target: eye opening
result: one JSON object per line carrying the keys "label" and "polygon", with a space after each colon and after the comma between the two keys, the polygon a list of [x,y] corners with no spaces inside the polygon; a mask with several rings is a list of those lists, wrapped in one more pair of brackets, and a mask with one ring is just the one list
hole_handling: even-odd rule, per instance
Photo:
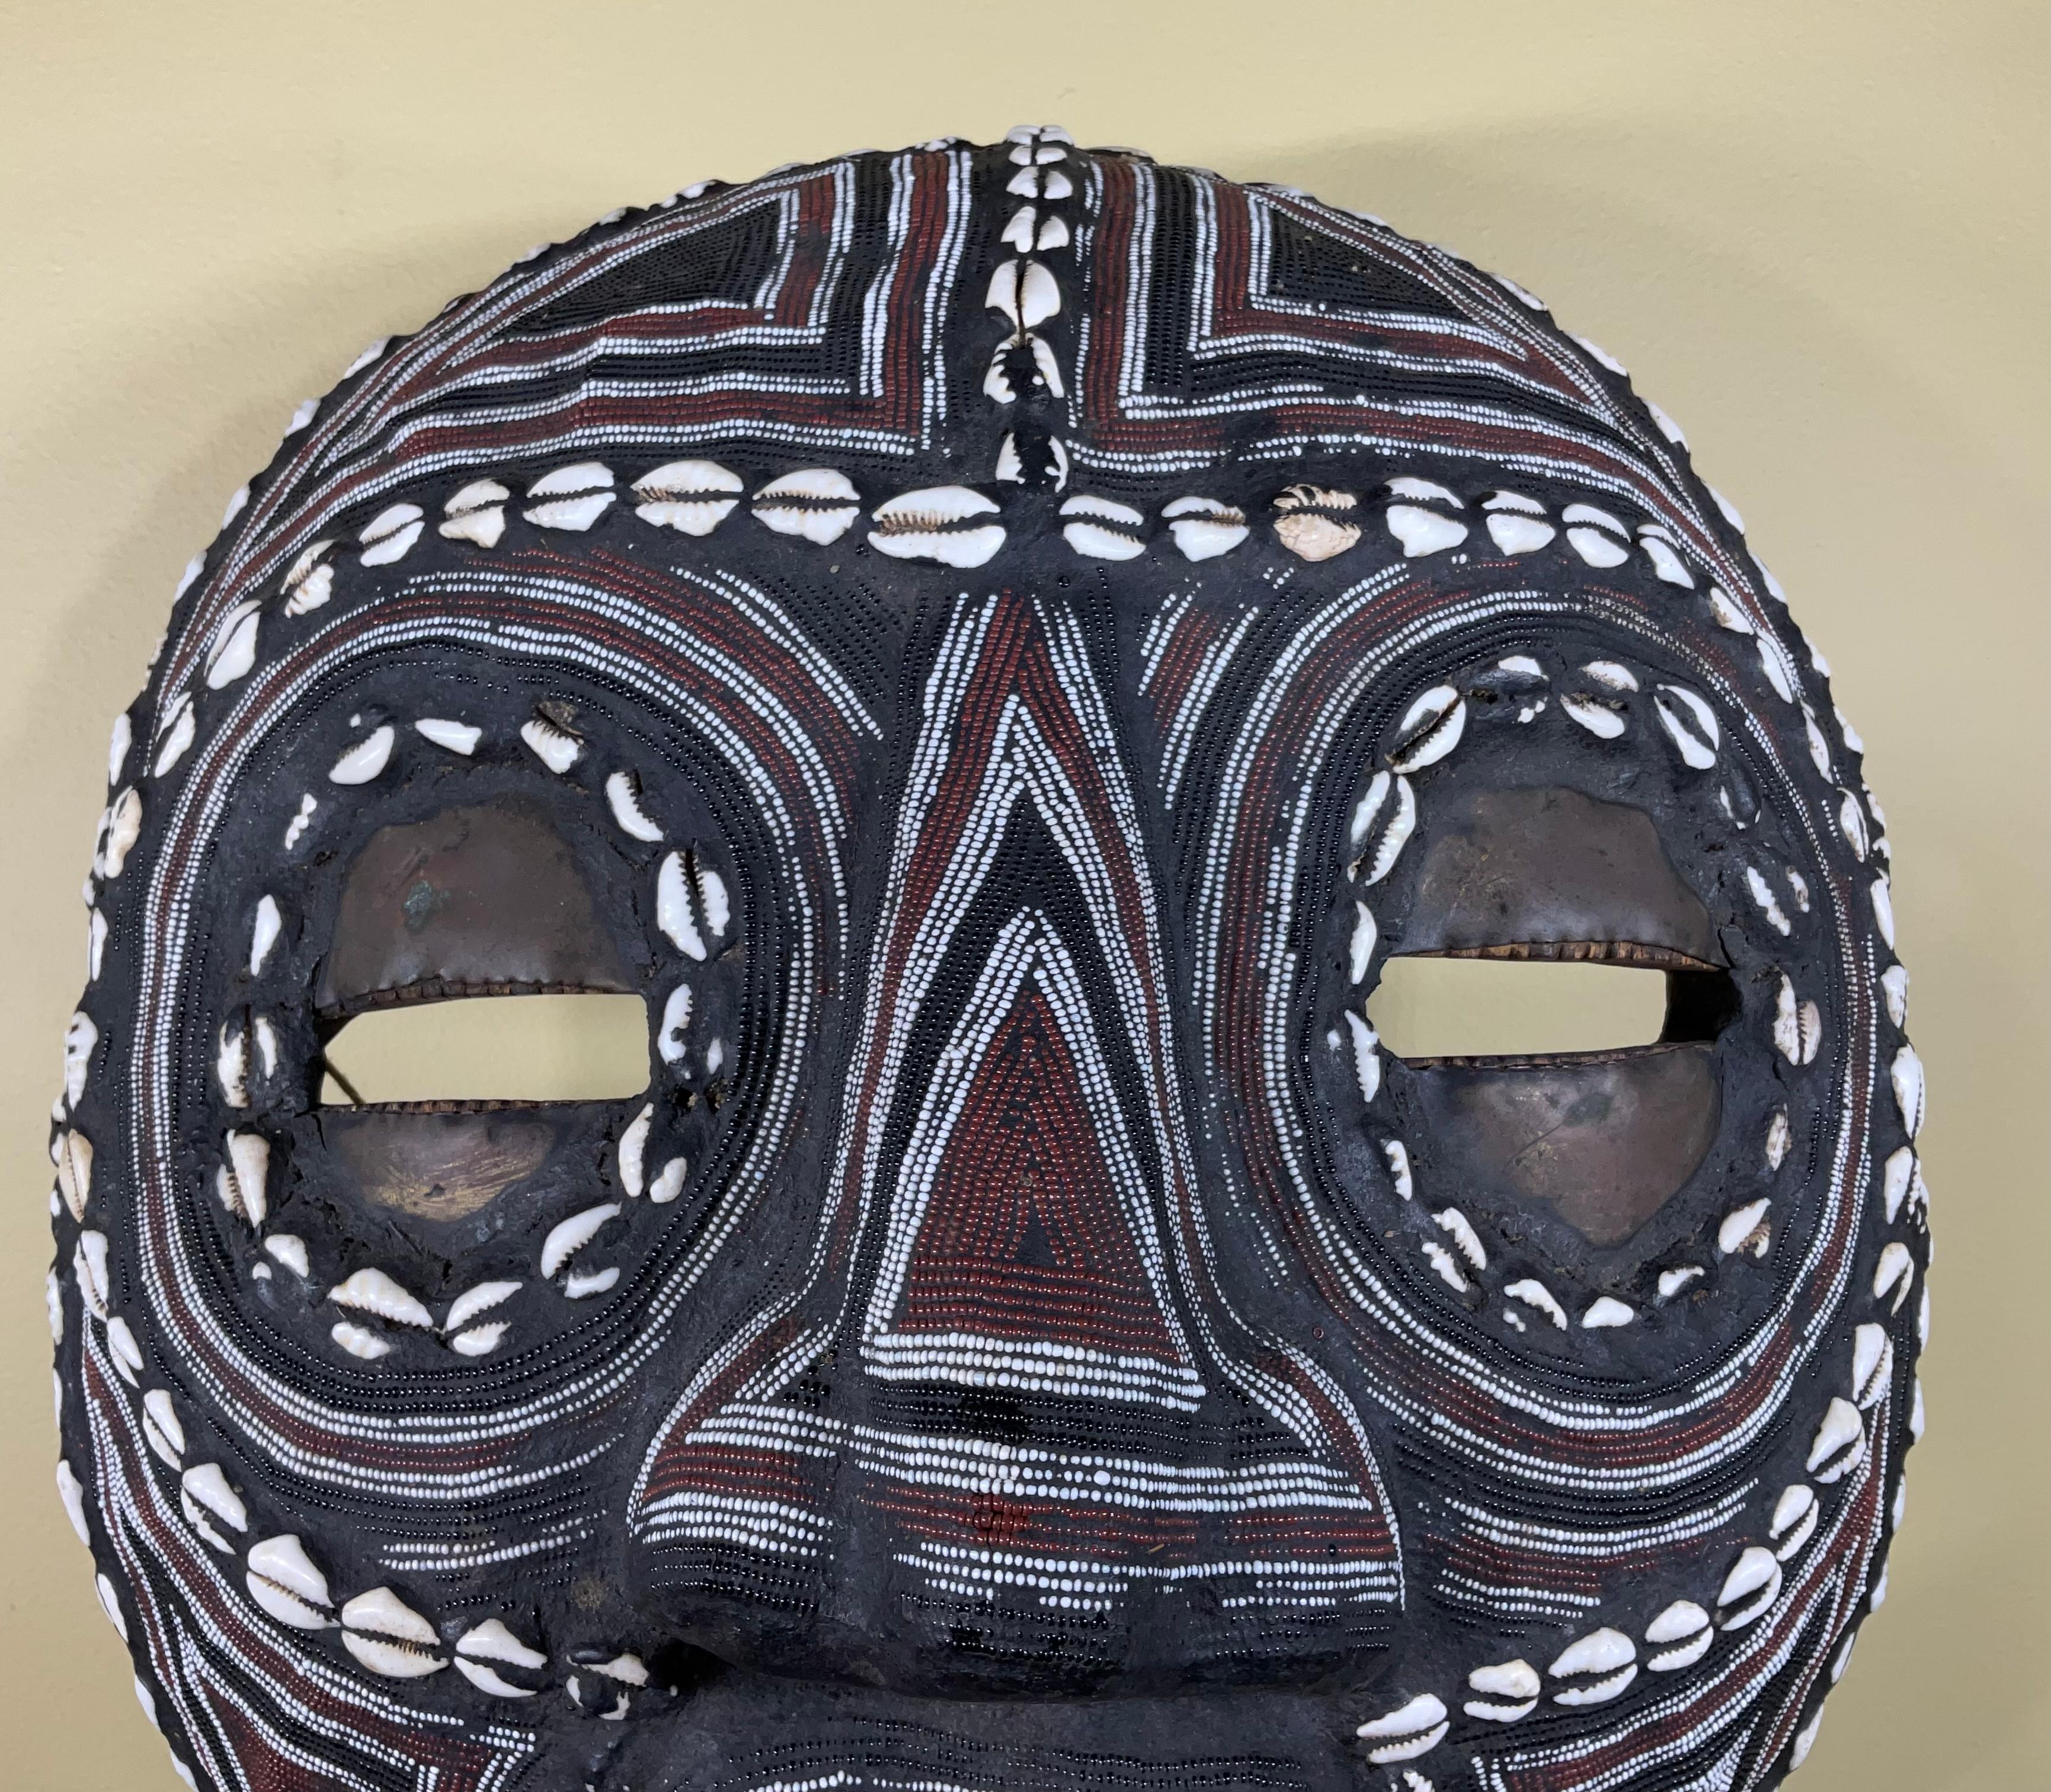
{"label": "eye opening", "polygon": [[1390,957],[1367,1004],[1369,1017],[1389,1050],[1412,1066],[1485,1064],[1505,1068],[1600,1063],[1714,1040],[1739,1011],[1737,988],[1727,970],[1670,947],[1607,940],[1522,942],[1415,952]]}
{"label": "eye opening", "polygon": [[650,1082],[648,1005],[640,995],[558,985],[455,985],[436,982],[380,991],[349,1005],[338,1017],[325,1017],[318,1104],[327,1108],[400,1112],[478,1111],[625,1099],[644,1092]]}

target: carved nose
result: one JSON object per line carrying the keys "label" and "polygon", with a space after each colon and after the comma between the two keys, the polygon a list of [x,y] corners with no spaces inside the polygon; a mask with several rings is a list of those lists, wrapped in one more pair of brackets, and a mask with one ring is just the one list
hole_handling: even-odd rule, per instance
{"label": "carved nose", "polygon": [[864,1329],[861,1356],[869,1375],[887,1380],[929,1380],[1033,1395],[1149,1404],[1193,1411],[1205,1392],[1174,1308],[1147,1170],[1119,1101],[1110,1060],[1073,958],[1045,912],[1028,908],[1002,927],[932,1071],[897,1177],[888,1238]]}

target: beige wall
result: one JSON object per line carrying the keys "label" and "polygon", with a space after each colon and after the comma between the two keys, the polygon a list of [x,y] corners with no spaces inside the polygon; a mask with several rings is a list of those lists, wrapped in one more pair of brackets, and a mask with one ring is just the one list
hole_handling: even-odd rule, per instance
{"label": "beige wall", "polygon": [[0,1781],[23,1792],[174,1786],[54,1495],[41,1278],[49,1255],[44,1125],[83,959],[78,890],[100,803],[107,722],[134,693],[181,567],[213,533],[225,494],[265,460],[295,401],[324,388],[367,338],[415,326],[530,244],[708,174],[742,178],[783,161],[1037,120],[1366,208],[1516,278],[1618,356],[1690,432],[1700,467],[1735,500],[1835,670],[1897,844],[1896,904],[1934,1100],[1926,1141],[1940,1246],[1928,1442],[1917,1451],[1889,1601],[1832,1704],[1803,1786],[1930,1791],[2042,1785],[2045,1757],[2045,25],[2038,4],[948,4],[548,5],[68,3],[0,10],[0,308],[1,935],[20,955],[0,1040],[0,1391],[7,1418],[0,1458]]}

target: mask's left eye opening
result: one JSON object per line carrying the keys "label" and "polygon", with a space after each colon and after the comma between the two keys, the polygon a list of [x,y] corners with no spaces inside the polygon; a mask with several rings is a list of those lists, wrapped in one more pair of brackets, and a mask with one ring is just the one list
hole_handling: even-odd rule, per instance
{"label": "mask's left eye opening", "polygon": [[326,1037],[319,1099],[322,1106],[409,1106],[455,1102],[501,1104],[619,1099],[641,1092],[649,1082],[647,1011],[641,997],[619,994],[576,993],[409,1002],[372,1010],[343,1021]]}

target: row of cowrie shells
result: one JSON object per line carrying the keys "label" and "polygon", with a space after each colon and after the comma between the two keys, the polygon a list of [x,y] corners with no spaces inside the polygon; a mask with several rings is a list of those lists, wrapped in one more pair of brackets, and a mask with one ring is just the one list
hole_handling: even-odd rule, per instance
{"label": "row of cowrie shells", "polygon": [[[1641,1665],[1652,1673],[1670,1673],[1693,1666],[1707,1653],[1717,1635],[1746,1629],[1765,1614],[1783,1589],[1784,1568],[1812,1538],[1822,1514],[1819,1497],[1806,1481],[1784,1488],[1770,1514],[1768,1544],[1745,1545],[1725,1575],[1711,1609],[1689,1599],[1673,1601],[1649,1621],[1643,1636],[1652,1652]],[[1850,1397],[1834,1396],[1811,1444],[1806,1467],[1819,1484],[1839,1481],[1861,1462],[1865,1446],[1864,1411],[1878,1404],[1892,1377],[1892,1345],[1883,1326],[1866,1322],[1855,1331]],[[1639,1673],[1639,1646],[1623,1630],[1604,1626],[1577,1638],[1547,1668],[1555,1705],[1575,1708],[1607,1703],[1623,1695]],[[1436,1748],[1451,1728],[1448,1707],[1440,1696],[1426,1692],[1356,1729],[1370,1760],[1381,1765],[1417,1758]],[[1470,1718],[1505,1724],[1520,1721],[1537,1708],[1545,1685],[1538,1670],[1521,1658],[1479,1666],[1468,1674],[1463,1709]],[[1869,1597],[1876,1609],[1885,1596],[1884,1576]],[[1920,1436],[1920,1389],[1911,1428]],[[1832,1677],[1842,1670],[1842,1652]]]}
{"label": "row of cowrie shells", "polygon": [[[1012,405],[1021,399],[1010,367],[1023,350],[1033,369],[1026,398],[1044,404],[1064,399],[1066,389],[1053,346],[1039,330],[1062,310],[1061,282],[1047,257],[1072,249],[1072,228],[1061,207],[1075,197],[1074,182],[1065,166],[1073,140],[1058,127],[1017,127],[1007,134],[1008,159],[1015,166],[1006,190],[1021,202],[1008,218],[999,240],[1015,253],[994,267],[985,296],[986,308],[999,314],[1011,328],[993,352],[983,385],[985,395],[1000,405]],[[1000,443],[994,476],[1001,481],[1022,481],[1027,476],[1014,431]],[[1065,447],[1049,431],[1045,439],[1057,489],[1065,488],[1070,470]],[[916,556],[940,558],[946,564],[974,564],[930,552]],[[993,554],[1003,539],[1000,532],[990,546]]]}
{"label": "row of cowrie shells", "polygon": [[[873,509],[869,545],[895,558],[929,560],[966,569],[988,563],[1007,539],[998,503],[973,487],[949,485],[902,492]],[[640,520],[697,537],[708,535],[739,507],[747,488],[736,474],[711,460],[686,459],[655,468],[628,488]],[[838,469],[803,467],[769,481],[751,496],[749,513],[772,531],[825,546],[838,541],[861,515],[860,492]],[[1356,494],[1306,484],[1290,487],[1275,500],[1276,540],[1296,557],[1318,563],[1351,550],[1363,537]],[[615,476],[603,463],[583,462],[550,470],[529,486],[519,513],[534,527],[587,532],[619,500]],[[1403,475],[1389,481],[1383,523],[1409,558],[1450,550],[1467,540],[1469,525],[1445,513],[1464,502],[1442,484]],[[1118,561],[1139,557],[1148,547],[1148,519],[1143,509],[1119,500],[1078,493],[1061,505],[1062,538],[1079,556]],[[1160,512],[1175,548],[1192,562],[1232,552],[1252,535],[1242,509],[1199,494],[1168,502]],[[446,501],[439,533],[489,549],[502,541],[514,494],[498,479],[471,480]],[[1522,555],[1549,545],[1559,533],[1533,499],[1498,491],[1483,502],[1488,532],[1502,552]],[[1633,539],[1623,523],[1593,506],[1576,502],[1561,512],[1567,545],[1590,567],[1613,568],[1628,558]],[[245,599],[219,623],[204,662],[207,685],[218,689],[253,666],[260,601]],[[358,560],[368,567],[397,564],[424,536],[428,517],[417,503],[388,506],[358,532]],[[285,615],[305,615],[332,595],[336,539],[311,544],[287,571],[281,587]],[[1694,584],[1667,530],[1647,523],[1635,539],[1660,579],[1692,590]],[[167,708],[160,773],[189,746],[189,712]],[[1655,696],[1661,720],[1679,742],[1701,720],[1701,711]],[[1777,690],[1792,691],[1777,643],[1759,638]],[[1009,480],[1022,476],[1009,436],[996,477]],[[1752,630],[1737,608],[1713,590],[1712,611]]]}
{"label": "row of cowrie shells", "polygon": [[[440,1322],[424,1302],[382,1269],[357,1268],[327,1292],[328,1300],[357,1314],[446,1338],[451,1350],[469,1357],[494,1351],[510,1329],[508,1321],[479,1318],[525,1286],[524,1280],[488,1280],[458,1294]],[[657,875],[655,912],[658,927],[686,957],[701,963],[731,925],[730,900],[723,879],[695,854],[672,851],[663,858]],[[590,1298],[615,1286],[621,1273],[618,1265],[589,1266],[576,1259],[623,1206],[611,1201],[594,1204],[553,1227],[539,1252],[538,1275],[569,1299]],[[227,1134],[216,1187],[225,1208],[260,1233],[265,1217],[269,1145],[260,1135],[232,1130]],[[650,1103],[625,1128],[618,1149],[620,1181],[628,1195],[663,1205],[679,1197],[689,1167],[685,1158],[674,1157],[649,1177],[642,1162],[654,1111]],[[639,773],[624,768],[610,774],[603,787],[611,816],[623,833],[643,843],[662,843],[667,831],[647,810]],[[584,754],[584,738],[539,709],[519,730],[522,743],[553,775],[565,775]],[[388,722],[344,750],[329,773],[330,782],[350,787],[376,781],[389,765],[398,733]],[[679,982],[666,998],[657,1048],[666,1064],[681,1064],[693,1001],[689,982]],[[447,717],[421,717],[412,726],[430,744],[466,758],[474,755],[483,736],[476,726]],[[248,963],[252,977],[261,976],[283,927],[275,897],[266,893],[256,906]],[[333,1341],[360,1360],[377,1361],[394,1349],[390,1338],[354,1318],[331,1326]],[[246,1056],[225,1031],[216,1072],[231,1106],[246,1102]],[[304,1242],[289,1234],[264,1236],[264,1249],[305,1280],[311,1275]],[[716,1075],[725,1060],[724,1042],[714,1038],[704,1052],[707,1074]]]}
{"label": "row of cowrie shells", "polygon": [[[244,1583],[256,1605],[279,1622],[303,1632],[339,1629],[343,1646],[360,1664],[385,1678],[419,1678],[453,1663],[474,1687],[493,1696],[520,1700],[536,1696],[541,1688],[511,1683],[499,1670],[508,1667],[534,1673],[549,1666],[549,1657],[521,1642],[500,1618],[490,1618],[466,1629],[444,1659],[436,1629],[388,1587],[373,1588],[335,1607],[328,1580],[296,1534],[283,1533],[251,1543],[244,1556]],[[246,1536],[251,1528],[248,1508],[217,1463],[183,1467],[186,1435],[169,1393],[153,1388],[143,1396],[143,1432],[150,1448],[181,1476],[181,1506],[194,1530],[217,1550],[232,1556],[242,1549],[222,1532]],[[640,1658],[632,1653],[577,1649],[566,1659],[620,1688],[606,1717],[625,1716],[630,1689],[647,1685],[649,1676]],[[91,1545],[83,1487],[65,1461],[57,1471],[61,1496],[81,1541]],[[102,1574],[96,1583],[103,1608],[126,1641],[126,1626],[111,1582]]]}

